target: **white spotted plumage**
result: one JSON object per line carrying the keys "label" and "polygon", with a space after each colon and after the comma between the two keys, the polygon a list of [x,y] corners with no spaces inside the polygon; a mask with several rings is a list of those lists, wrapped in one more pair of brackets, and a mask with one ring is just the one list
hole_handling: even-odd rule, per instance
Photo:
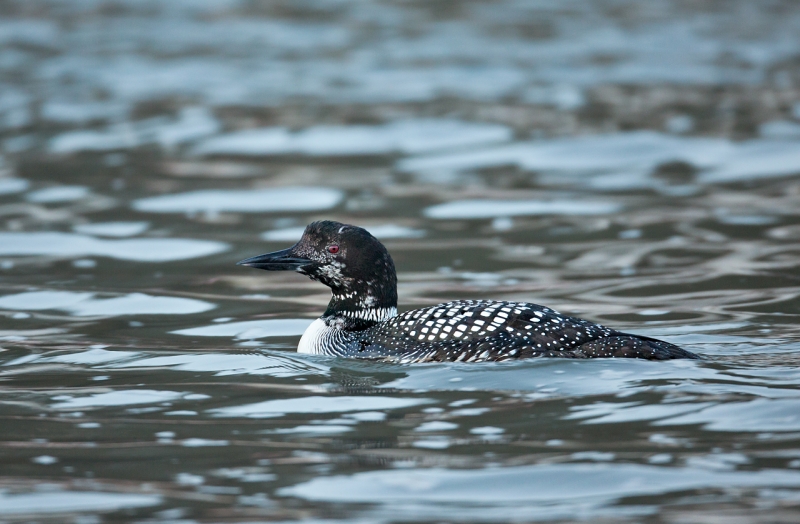
{"label": "white spotted plumage", "polygon": [[[452,302],[387,317],[388,311],[363,311],[359,318],[367,319],[383,317],[375,325],[360,331],[342,331],[342,337],[331,337],[330,329],[335,329],[331,322],[320,322],[328,328],[323,330],[315,321],[304,335],[300,343],[305,353],[312,347],[314,353],[345,355],[407,361],[452,360],[482,361],[489,360],[506,360],[526,351],[533,353],[544,344],[552,351],[570,351],[589,339],[589,332],[596,337],[608,336],[614,331],[579,319],[569,319],[548,308],[524,303],[467,300]],[[530,323],[532,318],[537,318],[546,316],[560,323],[571,320],[570,336],[552,337],[551,328],[545,325],[537,329]]]}

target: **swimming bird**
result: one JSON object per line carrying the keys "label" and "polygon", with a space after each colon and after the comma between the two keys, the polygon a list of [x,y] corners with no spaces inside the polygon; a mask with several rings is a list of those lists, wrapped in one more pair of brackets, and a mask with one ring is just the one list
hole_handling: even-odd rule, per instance
{"label": "swimming bird", "polygon": [[333,295],[324,314],[310,325],[301,337],[297,352],[400,362],[461,361],[465,362],[498,361],[538,357],[588,358],[619,357],[659,360],[700,357],[670,343],[647,337],[625,333],[581,319],[563,315],[548,307],[522,302],[478,300],[463,300],[397,313],[397,278],[393,260],[384,245],[363,228],[332,221],[318,221],[308,225],[299,241],[290,248],[242,260],[237,264],[272,271],[296,271],[329,287]]}

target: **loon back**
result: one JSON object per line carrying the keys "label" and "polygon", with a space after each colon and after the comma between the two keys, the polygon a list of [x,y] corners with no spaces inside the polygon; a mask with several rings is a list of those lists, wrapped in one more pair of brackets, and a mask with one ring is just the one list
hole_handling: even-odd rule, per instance
{"label": "loon back", "polygon": [[653,359],[700,358],[694,354],[664,341],[620,332],[582,319],[562,315],[549,308],[529,303],[493,301],[456,301],[397,314],[397,287],[394,263],[385,247],[363,228],[331,221],[320,221],[308,225],[300,241],[291,248],[246,259],[237,264],[268,270],[294,270],[326,285],[332,289],[332,298],[324,314],[305,331],[298,348],[299,352],[404,362],[457,361],[493,361],[537,357],[588,358],[608,357]]}

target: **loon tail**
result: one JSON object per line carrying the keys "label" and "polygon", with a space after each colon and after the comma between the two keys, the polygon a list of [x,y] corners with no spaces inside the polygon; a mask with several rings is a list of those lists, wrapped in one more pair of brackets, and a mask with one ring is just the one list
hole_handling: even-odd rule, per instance
{"label": "loon tail", "polygon": [[648,337],[623,333],[617,333],[612,336],[601,338],[585,343],[577,349],[588,358],[607,357],[626,358],[640,358],[652,360],[687,359],[700,359],[698,355],[667,342]]}

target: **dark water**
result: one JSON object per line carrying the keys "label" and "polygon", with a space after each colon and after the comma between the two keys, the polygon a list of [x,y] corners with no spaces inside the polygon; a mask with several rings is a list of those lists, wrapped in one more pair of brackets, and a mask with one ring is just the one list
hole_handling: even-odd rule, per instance
{"label": "dark water", "polygon": [[[797,2],[223,2],[23,1],[0,2],[0,521],[5,522],[500,522],[516,521],[695,522],[798,522],[800,515],[800,14]],[[493,364],[392,365],[296,355],[300,333],[326,307],[328,290],[295,274],[269,274],[235,266],[236,260],[293,244],[306,222],[325,218],[363,225],[385,241],[399,269],[401,311],[462,297],[532,301],[625,330],[660,337],[704,356],[703,361],[533,361]]]}

